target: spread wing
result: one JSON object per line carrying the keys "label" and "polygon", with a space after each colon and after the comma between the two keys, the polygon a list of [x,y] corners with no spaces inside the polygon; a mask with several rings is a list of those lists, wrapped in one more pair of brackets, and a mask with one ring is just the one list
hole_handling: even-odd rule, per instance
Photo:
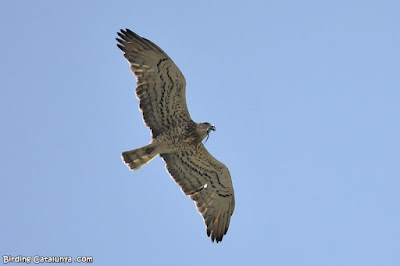
{"label": "spread wing", "polygon": [[211,237],[212,241],[216,240],[218,242],[222,241],[223,236],[227,233],[231,216],[234,210],[235,204],[233,186],[228,168],[211,155],[201,142],[192,151],[188,151],[169,154],[160,154],[166,164],[166,168],[177,184],[179,184],[184,194],[189,195],[191,199],[195,201],[199,213],[203,216],[207,229],[207,235]]}
{"label": "spread wing", "polygon": [[191,120],[186,103],[185,89],[186,83],[185,79],[181,72],[175,64],[164,51],[155,44],[148,40],[141,37],[128,29],[119,32],[120,39],[117,38],[118,46],[124,53],[125,57],[131,65],[131,69],[137,80],[136,94],[140,102],[140,110],[142,111],[145,124],[151,129],[153,137],[154,138],[166,129],[182,122],[192,121]]}

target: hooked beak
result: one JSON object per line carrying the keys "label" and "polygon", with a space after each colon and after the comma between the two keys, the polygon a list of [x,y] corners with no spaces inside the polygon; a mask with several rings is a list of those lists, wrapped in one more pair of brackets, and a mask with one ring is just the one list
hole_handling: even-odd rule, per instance
{"label": "hooked beak", "polygon": [[209,134],[211,130],[214,131],[216,131],[216,129],[214,125],[211,125],[207,130],[207,134]]}

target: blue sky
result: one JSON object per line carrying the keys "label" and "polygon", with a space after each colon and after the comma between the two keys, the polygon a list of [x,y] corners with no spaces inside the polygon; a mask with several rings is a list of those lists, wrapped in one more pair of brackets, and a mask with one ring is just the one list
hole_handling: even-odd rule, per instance
{"label": "blue sky", "polygon": [[[319,265],[400,265],[400,259],[400,192],[400,49],[400,3],[395,1],[157,1],[3,1],[0,5],[0,26],[1,32],[0,67],[1,83],[0,114],[2,123],[0,163],[1,210],[0,227],[0,255],[47,256],[93,256],[96,265]],[[206,236],[204,224],[192,201],[184,195],[165,170],[163,161],[158,158],[142,169],[132,173],[122,162],[119,153],[148,144],[151,134],[143,123],[134,92],[135,80],[115,41],[119,28],[128,28],[158,44],[175,62],[186,77],[188,106],[194,120],[211,122],[217,126],[206,145],[211,153],[230,168],[236,195],[236,207],[229,230],[221,244],[212,243]]]}

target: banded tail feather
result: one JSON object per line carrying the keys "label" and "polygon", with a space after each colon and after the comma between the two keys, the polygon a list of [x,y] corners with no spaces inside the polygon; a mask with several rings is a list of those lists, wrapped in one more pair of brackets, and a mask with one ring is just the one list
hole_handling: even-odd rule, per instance
{"label": "banded tail feather", "polygon": [[152,143],[148,145],[141,148],[129,151],[123,152],[122,154],[122,158],[125,164],[133,171],[134,171],[140,168],[148,163],[156,157],[159,153],[157,148],[158,148],[156,143]]}

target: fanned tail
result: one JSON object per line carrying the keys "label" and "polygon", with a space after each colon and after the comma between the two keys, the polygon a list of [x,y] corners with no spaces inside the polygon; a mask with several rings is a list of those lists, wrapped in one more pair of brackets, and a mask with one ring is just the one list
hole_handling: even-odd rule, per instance
{"label": "fanned tail", "polygon": [[123,152],[122,154],[122,158],[124,162],[130,169],[134,171],[147,164],[159,154],[157,150],[159,150],[156,148],[158,148],[156,143],[152,143],[148,145],[141,148],[129,151]]}

